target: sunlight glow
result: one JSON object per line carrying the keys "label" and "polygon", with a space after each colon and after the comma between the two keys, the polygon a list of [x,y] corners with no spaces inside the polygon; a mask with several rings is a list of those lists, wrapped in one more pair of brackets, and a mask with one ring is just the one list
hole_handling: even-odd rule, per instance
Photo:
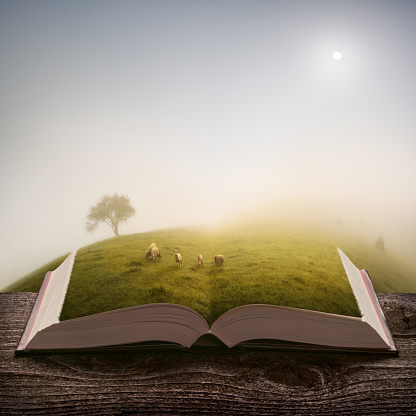
{"label": "sunlight glow", "polygon": [[333,53],[333,59],[337,61],[341,59],[342,56],[340,52],[337,51]]}

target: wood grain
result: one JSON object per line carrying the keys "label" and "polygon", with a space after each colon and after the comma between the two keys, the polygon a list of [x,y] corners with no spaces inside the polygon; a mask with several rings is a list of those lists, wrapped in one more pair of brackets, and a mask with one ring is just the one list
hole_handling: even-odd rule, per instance
{"label": "wood grain", "polygon": [[379,294],[380,301],[400,352],[399,357],[363,354],[276,352],[268,351],[225,354],[203,354],[176,352],[99,354],[35,356],[14,357],[14,353],[36,296],[32,293],[0,293],[0,414],[11,415],[199,415],[386,415],[416,415],[416,294]]}

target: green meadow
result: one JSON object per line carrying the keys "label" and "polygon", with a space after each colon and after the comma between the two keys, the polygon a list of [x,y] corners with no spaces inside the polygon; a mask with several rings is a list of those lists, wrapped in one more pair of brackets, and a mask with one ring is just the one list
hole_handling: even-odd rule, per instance
{"label": "green meadow", "polygon": [[[340,247],[359,268],[366,268],[369,272],[377,292],[408,292],[416,290],[416,275],[395,259],[371,246],[331,234],[319,229],[273,224],[224,228],[216,231],[201,228],[171,229],[116,237],[87,246],[78,250],[66,298],[61,315],[61,321],[124,307],[157,302],[175,303],[187,306],[202,314],[210,325],[227,310],[247,304],[273,304],[353,316],[360,316],[355,300],[336,248]],[[38,291],[45,272],[57,268],[66,256],[62,256],[8,287],[5,291]],[[143,255],[151,242],[156,243],[162,254],[162,259],[155,262]],[[178,268],[174,256],[174,250],[179,250],[183,259],[183,268]],[[215,254],[223,254],[226,262],[220,266],[214,263]],[[197,254],[202,254],[205,267],[198,267]]]}

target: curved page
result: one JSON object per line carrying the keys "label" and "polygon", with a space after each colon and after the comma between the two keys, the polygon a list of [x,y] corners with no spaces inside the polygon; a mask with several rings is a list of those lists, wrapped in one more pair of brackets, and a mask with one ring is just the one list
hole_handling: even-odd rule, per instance
{"label": "curved page", "polygon": [[247,305],[232,310],[226,313],[213,324],[211,332],[223,341],[227,346],[232,347],[242,342],[257,339],[271,339],[342,348],[375,349],[388,349],[389,347],[371,326],[359,318],[345,316],[272,305]]}
{"label": "curved page", "polygon": [[59,322],[59,318],[62,308],[74,262],[76,251],[73,251],[59,267],[55,270],[46,274],[39,292],[34,306],[30,315],[24,332],[19,343],[17,350],[21,350],[25,349],[28,343],[37,333],[43,329]]}
{"label": "curved page", "polygon": [[120,345],[152,341],[172,342],[188,348],[200,334],[208,331],[208,325],[204,318],[191,309],[180,305],[170,304],[150,304],[130,307],[65,321],[53,325],[40,331],[27,346],[27,350],[48,349],[70,349],[91,348]]}
{"label": "curved page", "polygon": [[390,340],[388,335],[390,331],[386,328],[386,324],[384,319],[384,315],[379,305],[377,297],[374,291],[370,280],[367,274],[359,270],[343,252],[338,248],[341,259],[361,312],[363,316],[363,320],[369,323],[378,333],[386,343],[391,343],[391,347],[396,348],[390,334]]}

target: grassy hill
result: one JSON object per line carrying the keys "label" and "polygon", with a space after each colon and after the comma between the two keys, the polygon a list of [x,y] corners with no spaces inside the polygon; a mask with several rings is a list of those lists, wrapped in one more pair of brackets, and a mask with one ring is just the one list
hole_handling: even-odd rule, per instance
{"label": "grassy hill", "polygon": [[[102,241],[78,250],[66,298],[61,315],[61,320],[82,316],[123,307],[154,302],[167,302],[183,304],[197,310],[211,323],[223,313],[232,308],[251,303],[268,303],[341,314],[359,316],[355,301],[336,248],[340,247],[359,268],[366,268],[373,280],[376,292],[416,292],[415,273],[408,270],[396,260],[370,246],[317,229],[274,224],[241,226],[214,231],[203,229],[172,229],[122,236]],[[5,291],[38,291],[45,272],[56,268],[67,256],[62,256],[8,287]],[[143,255],[151,242],[155,242],[161,251],[162,260],[155,262]],[[177,268],[173,253],[176,248],[183,256],[183,269]],[[215,265],[213,257],[217,254],[224,254],[226,263],[222,266]],[[203,254],[205,264],[203,268],[198,267],[197,254]]]}

